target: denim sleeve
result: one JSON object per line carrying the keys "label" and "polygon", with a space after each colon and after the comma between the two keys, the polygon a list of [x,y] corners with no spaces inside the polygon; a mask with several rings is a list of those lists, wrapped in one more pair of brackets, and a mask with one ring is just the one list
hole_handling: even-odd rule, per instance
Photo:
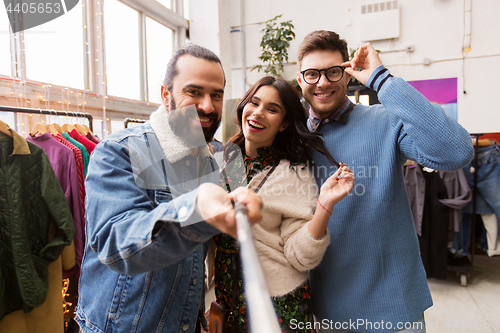
{"label": "denim sleeve", "polygon": [[132,274],[155,270],[175,263],[184,258],[202,243],[208,240],[219,231],[202,220],[196,209],[197,191],[196,189],[167,202],[155,206],[147,194],[147,190],[137,185],[133,174],[127,146],[118,142],[104,141],[97,146],[92,155],[86,180],[87,195],[86,200],[86,222],[87,242],[91,249],[97,253],[100,261],[112,269],[125,274]]}
{"label": "denim sleeve", "polygon": [[448,171],[458,170],[469,163],[473,155],[473,147],[469,133],[454,119],[447,116],[441,106],[430,102],[421,94],[409,84],[400,78],[392,76],[384,66],[380,65],[372,74],[366,85],[377,91],[379,100],[391,115],[396,123],[400,128],[398,143],[400,150],[405,157],[416,161],[420,164],[434,169]]}

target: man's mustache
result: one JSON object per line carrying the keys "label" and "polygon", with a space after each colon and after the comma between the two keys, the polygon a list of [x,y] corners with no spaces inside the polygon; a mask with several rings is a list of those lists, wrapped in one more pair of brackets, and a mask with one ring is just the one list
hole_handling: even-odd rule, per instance
{"label": "man's mustache", "polygon": [[216,113],[215,112],[209,113],[208,114],[203,112],[204,111],[197,110],[198,117],[206,117],[210,119],[211,120],[217,120],[218,118]]}

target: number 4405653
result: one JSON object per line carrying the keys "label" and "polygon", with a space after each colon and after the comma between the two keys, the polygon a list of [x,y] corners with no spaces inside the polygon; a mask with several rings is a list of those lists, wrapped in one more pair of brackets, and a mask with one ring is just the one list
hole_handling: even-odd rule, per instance
{"label": "number 4405653", "polygon": [[27,2],[21,4],[17,3],[12,9],[12,3],[9,3],[6,8],[8,13],[21,13],[21,12],[25,14],[30,13],[32,14],[37,13],[46,13],[48,14],[55,13],[57,14],[61,12],[61,4],[56,2],[57,3],[25,3]]}

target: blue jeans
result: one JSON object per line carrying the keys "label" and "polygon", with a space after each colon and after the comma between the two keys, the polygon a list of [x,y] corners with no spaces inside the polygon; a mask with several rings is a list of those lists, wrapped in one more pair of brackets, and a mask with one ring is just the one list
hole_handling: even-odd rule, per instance
{"label": "blue jeans", "polygon": [[[488,214],[495,213],[499,222],[500,219],[500,147],[495,145],[482,148],[479,149],[478,160],[476,194],[476,214]],[[470,235],[470,217],[464,214],[462,224],[461,234],[456,234],[454,241],[454,249],[458,252],[462,252],[467,255]],[[470,170],[474,165],[474,160],[462,169],[468,181],[470,187],[473,188],[474,178],[474,174]],[[472,214],[472,201],[462,211],[469,214]]]}
{"label": "blue jeans", "polygon": [[[415,322],[411,323],[401,324],[402,329],[398,330],[398,328],[394,327],[395,331],[392,332],[403,333],[426,333],[424,314],[422,314]],[[357,331],[346,329],[338,329],[331,327],[325,329],[323,324],[322,327],[318,329],[318,333],[358,333]],[[375,328],[369,332],[377,332],[377,324],[381,324],[373,322],[371,327]],[[388,328],[386,326],[382,328]],[[410,328],[403,328],[408,327]]]}
{"label": "blue jeans", "polygon": [[[489,214],[494,213],[498,216],[500,216],[500,147],[496,146],[489,146],[479,149],[478,158],[477,178],[476,197],[476,214]],[[474,161],[471,161],[467,166],[463,168],[464,173],[468,181],[470,187],[473,188],[474,174],[470,172],[470,168],[474,166]],[[468,213],[472,213],[472,202],[470,202],[463,210]]]}

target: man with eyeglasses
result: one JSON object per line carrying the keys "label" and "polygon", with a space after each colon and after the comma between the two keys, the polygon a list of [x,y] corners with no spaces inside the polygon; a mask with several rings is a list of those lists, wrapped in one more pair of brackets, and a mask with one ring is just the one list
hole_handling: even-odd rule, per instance
{"label": "man with eyeglasses", "polygon": [[[433,305],[420,255],[418,242],[403,179],[403,167],[408,158],[432,169],[455,171],[465,166],[472,159],[473,149],[469,133],[453,119],[446,116],[441,107],[430,102],[401,78],[393,77],[383,65],[376,50],[368,43],[359,47],[351,61],[348,55],[347,42],[331,31],[314,31],[305,37],[298,50],[298,81],[304,97],[310,106],[309,129],[322,133],[325,143],[336,160],[344,162],[354,171],[357,183],[351,194],[335,207],[329,222],[331,242],[320,265],[311,272],[310,278],[315,315],[321,332],[425,332],[424,311]],[[378,93],[378,98],[382,104],[367,106],[353,103],[346,97],[347,85],[352,76]],[[322,155],[312,152],[315,161],[317,182],[321,185],[334,170]]]}

